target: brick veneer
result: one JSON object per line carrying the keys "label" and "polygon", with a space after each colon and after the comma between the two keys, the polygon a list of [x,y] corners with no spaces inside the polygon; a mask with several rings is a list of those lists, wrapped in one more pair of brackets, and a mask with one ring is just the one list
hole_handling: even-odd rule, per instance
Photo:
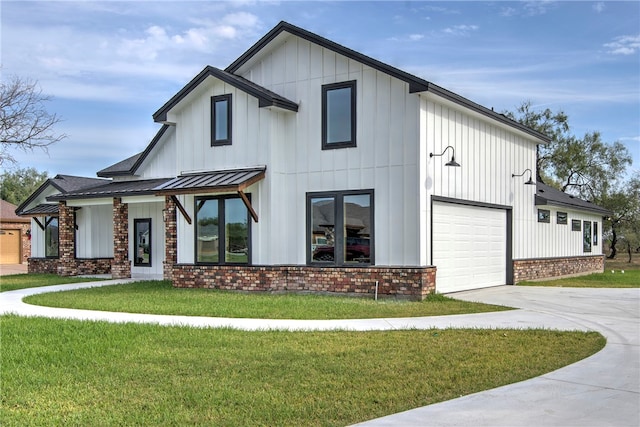
{"label": "brick veneer", "polygon": [[[85,275],[108,274],[111,272],[111,266],[112,258],[76,258],[74,261],[75,265],[74,268],[77,275]],[[50,273],[57,274],[58,272],[59,258],[29,258],[28,263],[28,273]]]}
{"label": "brick veneer", "polygon": [[58,274],[58,258],[28,258],[28,273],[45,273]]}
{"label": "brick veneer", "polygon": [[75,261],[75,212],[72,207],[68,207],[64,201],[60,201],[58,205],[59,215],[58,222],[59,254],[57,269],[58,276],[73,276],[77,275],[77,265]]}
{"label": "brick veneer", "polygon": [[114,231],[113,235],[114,243],[114,257],[111,263],[111,270],[112,278],[131,278],[131,263],[129,259],[128,250],[129,243],[128,238],[128,204],[122,202],[121,198],[113,198],[113,217]]}
{"label": "brick veneer", "polygon": [[173,268],[177,261],[177,228],[176,205],[170,196],[165,196],[165,208],[163,212],[163,219],[165,226],[165,258],[163,262],[163,276],[165,280],[172,280],[173,276]]}
{"label": "brick veneer", "polygon": [[367,294],[373,295],[375,291],[375,281],[379,282],[378,292],[379,296],[392,296],[409,299],[422,300],[430,293],[435,291],[436,267],[378,267],[332,268],[301,266],[213,266],[182,264],[174,264],[172,274],[174,287],[209,288],[227,290],[283,292],[321,292],[362,295]]}
{"label": "brick veneer", "polygon": [[533,280],[581,274],[600,272],[604,272],[604,255],[596,255],[592,256],[566,257],[535,259],[513,260],[514,280],[514,284],[526,280]]}

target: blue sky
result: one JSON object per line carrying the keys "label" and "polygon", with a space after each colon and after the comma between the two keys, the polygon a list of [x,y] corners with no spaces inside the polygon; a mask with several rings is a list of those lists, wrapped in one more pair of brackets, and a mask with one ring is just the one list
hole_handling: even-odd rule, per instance
{"label": "blue sky", "polygon": [[282,19],[435,83],[496,111],[514,110],[527,99],[538,109],[547,108],[568,113],[573,134],[581,136],[590,131],[601,131],[604,141],[625,143],[634,158],[634,169],[640,169],[640,2],[505,2],[381,2],[205,1],[185,2],[169,1],[89,2],[55,1],[5,1],[0,2],[2,79],[12,75],[37,80],[44,93],[53,96],[46,108],[64,118],[56,129],[69,137],[50,148],[48,154],[38,151],[31,153],[12,152],[21,167],[34,167],[51,175],[59,173],[94,177],[97,171],[143,150],[160,126],[152,121],[152,114],[207,65],[225,68]]}

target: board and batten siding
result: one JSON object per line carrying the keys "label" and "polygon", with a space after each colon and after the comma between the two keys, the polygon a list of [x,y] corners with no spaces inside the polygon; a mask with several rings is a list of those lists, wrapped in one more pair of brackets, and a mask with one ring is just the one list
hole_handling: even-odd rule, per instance
{"label": "board and batten siding", "polygon": [[171,126],[162,136],[153,149],[150,154],[142,163],[136,172],[142,179],[167,178],[176,176],[181,172],[178,170],[177,159],[176,130],[175,126]]}
{"label": "board and batten siding", "polygon": [[76,236],[76,258],[109,258],[113,257],[113,210],[112,205],[93,205],[91,206],[84,206],[80,209],[76,211],[76,223],[77,227]]}
{"label": "board and batten siding", "polygon": [[[265,184],[271,187],[261,195],[267,195],[268,200],[261,200],[261,205],[272,213],[271,234],[267,234],[268,241],[262,242],[260,256],[265,263],[306,263],[306,193],[311,192],[373,189],[375,193],[375,237],[377,265],[417,265],[419,242],[417,233],[418,209],[418,95],[409,93],[407,84],[353,60],[294,36],[289,36],[280,44],[254,62],[250,69],[241,71],[244,77],[298,103],[299,111],[294,114],[284,114],[284,129],[273,132],[281,137],[272,139],[270,162]],[[356,118],[357,147],[327,150],[321,150],[321,138],[322,84],[356,80]],[[258,229],[266,228],[261,219]]]}
{"label": "board and batten siding", "polygon": [[[511,207],[513,218],[513,257],[520,257],[527,252],[527,236],[534,238],[536,217],[532,211],[536,186],[524,185],[529,175],[514,178],[511,174],[520,174],[526,169],[532,169],[535,181],[536,143],[534,139],[491,120],[477,113],[465,109],[435,95],[421,95],[420,113],[421,133],[420,137],[422,166],[421,211],[420,233],[424,236],[430,235],[430,196],[438,196],[499,206]],[[456,161],[462,166],[458,167],[445,166],[452,156],[451,148],[442,157],[429,157],[430,153],[441,154],[449,144],[454,147]],[[421,245],[421,262],[426,263],[430,261],[430,238],[424,238]]]}
{"label": "board and batten siding", "polygon": [[[535,239],[529,242],[532,248],[530,255],[523,258],[545,258],[575,256],[592,255],[599,255],[603,254],[602,238],[602,215],[549,206],[536,206],[535,209],[536,216]],[[585,252],[583,245],[583,234],[585,221],[592,223],[591,236],[591,252]],[[549,223],[537,222],[537,213],[538,209],[550,210],[550,219]],[[562,212],[567,213],[567,224],[557,224],[557,212]],[[593,223],[597,223],[598,231],[598,240],[596,245],[593,241]],[[580,231],[572,231],[572,220],[579,220],[581,225]]]}

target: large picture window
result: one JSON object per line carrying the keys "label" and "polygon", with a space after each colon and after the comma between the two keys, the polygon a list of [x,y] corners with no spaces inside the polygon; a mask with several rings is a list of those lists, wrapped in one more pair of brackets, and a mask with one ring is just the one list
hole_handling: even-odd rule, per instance
{"label": "large picture window", "polygon": [[321,264],[342,266],[347,265],[374,264],[374,214],[373,209],[374,203],[373,190],[315,193],[307,194],[307,262],[313,264]]}
{"label": "large picture window", "polygon": [[45,217],[45,257],[55,258],[59,256],[59,224],[58,217]]}
{"label": "large picture window", "polygon": [[196,198],[196,246],[195,250],[196,256],[196,263],[215,264],[250,264],[250,225],[249,213],[241,198],[234,196],[223,196],[214,198],[208,197]]}
{"label": "large picture window", "polygon": [[134,266],[151,267],[152,252],[151,237],[151,218],[146,218],[144,219],[134,219],[134,251],[135,255],[134,260]]}
{"label": "large picture window", "polygon": [[351,81],[326,85],[322,86],[322,149],[328,149],[350,147],[356,147],[356,81]]}
{"label": "large picture window", "polygon": [[228,95],[215,96],[211,98],[211,146],[226,145],[231,145],[232,141],[232,115],[231,111],[232,103],[232,94],[226,94]]}

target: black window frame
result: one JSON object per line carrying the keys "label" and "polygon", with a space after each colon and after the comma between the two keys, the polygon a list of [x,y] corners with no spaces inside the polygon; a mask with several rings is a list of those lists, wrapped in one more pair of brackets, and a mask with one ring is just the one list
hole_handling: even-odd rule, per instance
{"label": "black window frame", "polygon": [[[375,195],[374,189],[365,189],[361,190],[332,191],[322,192],[306,192],[306,235],[305,239],[306,245],[306,259],[307,265],[330,267],[358,267],[375,265]],[[358,195],[368,195],[370,201],[369,262],[346,262],[342,259],[339,259],[335,254],[344,252],[344,198],[347,196],[356,196]],[[311,201],[317,198],[334,198],[334,234],[334,258],[333,262],[321,262],[313,260],[312,241],[312,215],[313,211]]]}
{"label": "black window frame", "polygon": [[571,222],[572,226],[572,231],[579,232],[583,231],[582,230],[582,225],[581,221],[577,219],[573,219]]}
{"label": "black window frame", "polygon": [[592,225],[591,221],[583,221],[583,229],[582,233],[583,237],[583,253],[591,253],[593,245],[592,244]]}
{"label": "black window frame", "polygon": [[[219,146],[232,145],[232,94],[224,94],[224,95],[211,96],[211,146]],[[227,138],[223,139],[216,139],[216,102],[226,101],[227,105]]]}
{"label": "black window frame", "polygon": [[[58,216],[45,216],[44,233],[44,246],[45,244],[44,252],[45,258],[55,259],[59,258],[60,250],[60,222]],[[50,228],[50,224],[55,219],[57,223],[57,247],[55,255],[48,255],[48,248],[47,229]]]}
{"label": "black window frame", "polygon": [[[225,243],[226,239],[225,220],[225,205],[224,200],[231,199],[243,200],[239,195],[228,195],[208,196],[198,196],[194,197],[194,264],[199,265],[239,265],[241,266],[252,265],[252,220],[249,210],[245,207],[247,218],[247,246],[248,250],[247,257],[247,262],[225,262]],[[210,262],[198,261],[198,205],[200,201],[207,201],[210,200],[218,200],[218,246],[219,262]],[[251,193],[246,193],[247,200],[251,201]]]}
{"label": "black window frame", "polygon": [[563,225],[567,225],[568,223],[568,213],[566,212],[557,212],[557,224]]}
{"label": "black window frame", "polygon": [[598,222],[594,221],[593,224],[593,244],[594,246],[598,246],[598,240],[599,242],[598,236],[599,238],[598,226]]}
{"label": "black window frame", "polygon": [[537,216],[537,221],[540,223],[550,223],[550,217],[551,215],[550,210],[544,209],[538,209]]}
{"label": "black window frame", "polygon": [[[357,136],[356,130],[357,124],[356,109],[356,96],[357,80],[353,80],[349,81],[322,85],[322,121],[321,125],[322,129],[322,150],[336,149],[353,147],[357,146],[356,138]],[[328,115],[327,112],[327,93],[334,90],[344,89],[348,87],[351,91],[350,96],[350,109],[351,119],[350,140],[337,142],[327,142],[328,135],[327,128]]]}
{"label": "black window frame", "polygon": [[[153,240],[152,237],[152,218],[135,218],[134,221],[133,233],[134,253],[134,266],[139,267],[152,267],[152,254],[153,256],[152,245]],[[138,261],[138,225],[142,223],[148,223],[149,238],[148,247],[149,259],[148,263]]]}

